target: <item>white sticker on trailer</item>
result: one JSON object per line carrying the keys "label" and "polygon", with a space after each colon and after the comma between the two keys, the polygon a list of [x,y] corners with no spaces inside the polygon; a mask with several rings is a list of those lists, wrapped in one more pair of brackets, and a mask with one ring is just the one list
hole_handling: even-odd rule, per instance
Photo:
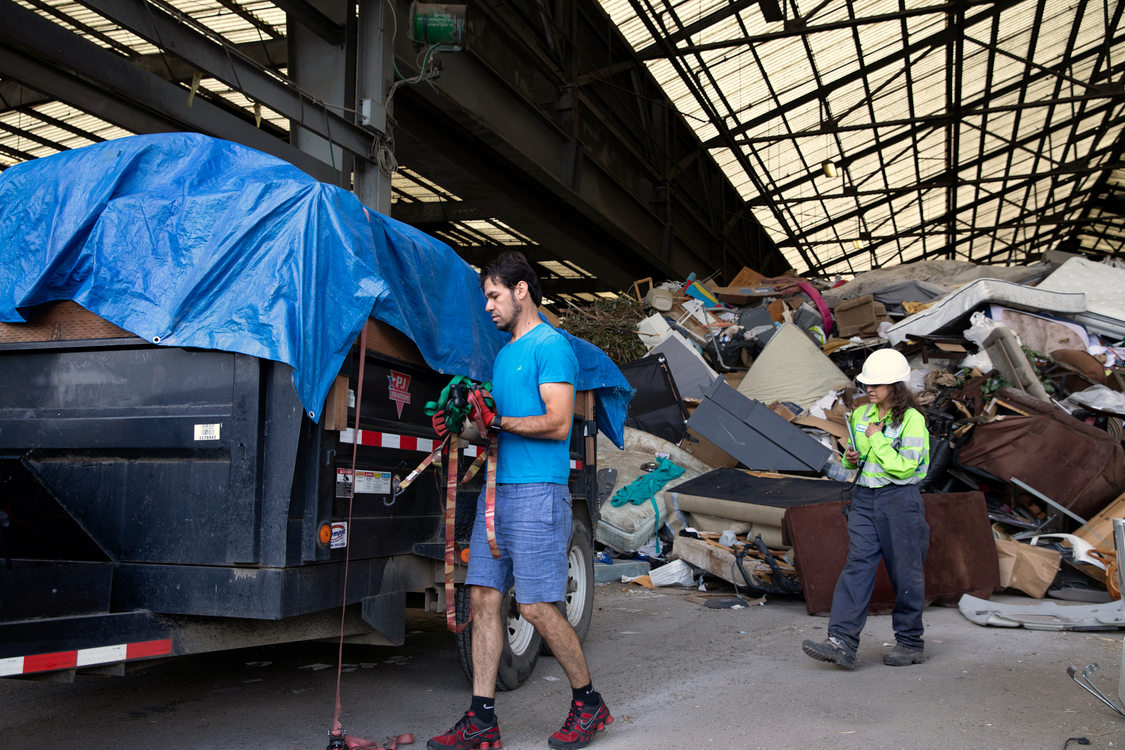
{"label": "white sticker on trailer", "polygon": [[18,657],[0,658],[0,676],[5,676],[18,675],[23,673],[23,656]]}
{"label": "white sticker on trailer", "polygon": [[348,539],[347,529],[348,525],[347,522],[333,522],[331,526],[330,549],[337,549],[347,547]]}
{"label": "white sticker on trailer", "polygon": [[220,433],[221,423],[213,424],[198,424],[194,425],[194,441],[211,441],[220,439]]}
{"label": "white sticker on trailer", "polygon": [[[361,470],[357,470],[355,478],[355,494],[390,494],[391,490],[392,476],[390,472],[385,472]],[[336,497],[345,498],[349,496],[349,485],[352,480],[352,473],[351,469],[337,468]]]}

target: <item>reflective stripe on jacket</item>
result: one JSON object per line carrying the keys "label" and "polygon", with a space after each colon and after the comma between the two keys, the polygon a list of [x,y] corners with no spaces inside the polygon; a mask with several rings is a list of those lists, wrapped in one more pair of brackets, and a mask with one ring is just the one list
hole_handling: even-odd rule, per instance
{"label": "reflective stripe on jacket", "polygon": [[[883,417],[884,430],[868,437],[864,434],[869,423],[878,421],[876,405],[870,404],[854,411],[850,417],[853,445],[860,455],[863,466],[857,481],[858,485],[872,488],[883,487],[891,484],[908,485],[920,483],[927,473],[929,462],[929,435],[924,416],[914,408],[906,409],[901,426],[890,425],[890,411]],[[847,468],[857,468],[844,459],[842,464]]]}

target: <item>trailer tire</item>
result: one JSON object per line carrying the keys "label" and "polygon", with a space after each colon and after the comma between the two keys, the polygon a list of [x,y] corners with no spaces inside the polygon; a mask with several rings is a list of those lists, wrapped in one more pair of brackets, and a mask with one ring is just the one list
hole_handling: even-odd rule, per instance
{"label": "trailer tire", "polygon": [[[505,637],[497,677],[497,689],[508,692],[519,687],[530,678],[538,660],[543,638],[532,625],[520,615],[515,598],[514,589],[509,589],[503,598],[502,611],[505,616]],[[456,635],[458,650],[462,669],[469,681],[473,681],[471,605],[469,586],[459,586],[456,592],[456,618],[458,623],[471,622],[464,630]]]}
{"label": "trailer tire", "polygon": [[[567,592],[565,600],[558,603],[558,608],[573,628],[580,642],[585,640],[592,620],[594,591],[593,547],[589,521],[583,508],[576,508],[573,514],[572,532],[568,548],[568,573]],[[551,655],[550,649],[544,640],[542,652],[546,655]]]}

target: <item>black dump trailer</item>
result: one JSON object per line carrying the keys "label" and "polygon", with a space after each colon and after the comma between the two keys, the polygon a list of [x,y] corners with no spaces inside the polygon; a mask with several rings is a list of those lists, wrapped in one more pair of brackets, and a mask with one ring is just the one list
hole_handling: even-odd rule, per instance
{"label": "black dump trailer", "polygon": [[[444,612],[444,479],[432,467],[400,493],[396,486],[436,445],[436,436],[423,409],[451,379],[428,368],[413,343],[394,328],[369,319],[359,431],[354,430],[359,356],[358,342],[341,368],[319,424],[309,420],[294,390],[289,366],[237,353],[153,345],[66,301],[34,308],[25,324],[0,324],[0,611],[0,676],[119,674],[140,661],[248,646],[336,636],[343,606],[346,635],[353,643],[402,644],[407,606]],[[584,637],[592,611],[592,530],[596,523],[593,393],[579,392],[571,443],[574,519],[566,616]],[[509,690],[528,678],[542,645],[539,637],[510,604],[509,641],[498,683]],[[483,470],[457,496],[457,539],[466,547]],[[467,667],[471,629],[456,639]],[[481,446],[462,451],[462,472]],[[350,551],[347,591],[343,591],[346,552]],[[468,597],[457,595],[462,618]]]}

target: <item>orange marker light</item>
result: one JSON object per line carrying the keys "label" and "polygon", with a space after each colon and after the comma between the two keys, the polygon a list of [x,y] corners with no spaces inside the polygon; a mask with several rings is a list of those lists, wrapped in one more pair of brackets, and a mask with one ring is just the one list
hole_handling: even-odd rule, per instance
{"label": "orange marker light", "polygon": [[460,552],[460,558],[463,563],[468,564],[470,556],[470,552],[469,548],[462,548]]}
{"label": "orange marker light", "polygon": [[320,543],[326,545],[330,543],[332,535],[332,528],[330,524],[325,523],[320,526],[318,538]]}

